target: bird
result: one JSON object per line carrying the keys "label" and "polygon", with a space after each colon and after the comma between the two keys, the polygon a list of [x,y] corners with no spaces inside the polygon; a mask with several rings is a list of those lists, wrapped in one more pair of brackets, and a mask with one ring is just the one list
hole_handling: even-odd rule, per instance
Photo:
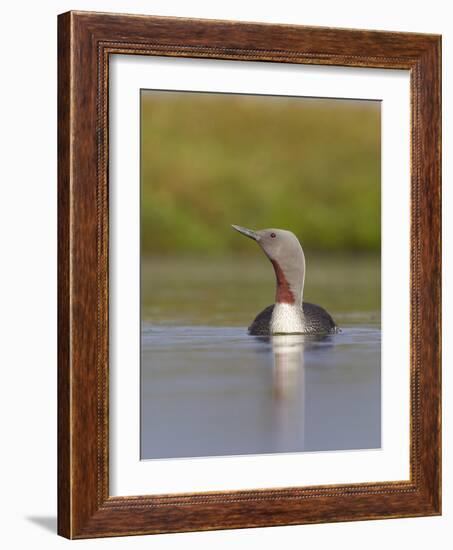
{"label": "bird", "polygon": [[232,225],[233,229],[257,242],[272,264],[275,272],[276,282],[275,304],[269,306],[259,313],[248,328],[249,335],[266,336],[277,334],[325,334],[338,333],[340,329],[327,311],[320,306],[303,301],[303,295],[305,276],[305,256],[301,245],[295,234],[288,230],[272,228],[254,231],[237,225]]}

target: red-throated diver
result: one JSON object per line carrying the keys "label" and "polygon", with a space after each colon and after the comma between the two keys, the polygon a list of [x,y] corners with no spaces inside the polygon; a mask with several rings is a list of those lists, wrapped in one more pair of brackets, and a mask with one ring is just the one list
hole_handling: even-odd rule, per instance
{"label": "red-throated diver", "polygon": [[296,236],[290,231],[279,229],[267,229],[255,231],[238,226],[232,225],[235,230],[256,241],[270,260],[274,268],[276,277],[276,291],[275,304],[269,306],[260,312],[249,327],[249,333],[253,335],[286,334],[321,334],[338,332],[338,328],[329,313],[319,306],[311,303],[303,302],[303,291],[305,275],[305,257],[301,246]]}

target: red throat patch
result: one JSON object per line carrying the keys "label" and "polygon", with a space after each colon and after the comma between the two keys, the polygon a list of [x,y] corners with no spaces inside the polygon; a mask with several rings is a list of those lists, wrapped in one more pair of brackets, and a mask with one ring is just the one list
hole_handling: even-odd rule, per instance
{"label": "red throat patch", "polygon": [[288,282],[283,271],[278,263],[274,260],[270,260],[274,268],[276,276],[277,282],[276,296],[275,300],[277,303],[281,303],[294,304],[295,300],[294,295],[291,290]]}

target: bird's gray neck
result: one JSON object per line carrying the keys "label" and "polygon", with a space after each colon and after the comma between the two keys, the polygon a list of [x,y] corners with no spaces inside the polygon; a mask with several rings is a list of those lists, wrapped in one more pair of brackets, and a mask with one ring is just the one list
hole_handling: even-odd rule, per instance
{"label": "bird's gray neck", "polygon": [[276,260],[271,259],[274,269],[276,277],[276,291],[275,302],[278,304],[292,304],[298,306],[302,306],[305,272],[305,260],[302,252],[302,256],[298,258],[292,258],[290,262],[285,262],[284,267]]}

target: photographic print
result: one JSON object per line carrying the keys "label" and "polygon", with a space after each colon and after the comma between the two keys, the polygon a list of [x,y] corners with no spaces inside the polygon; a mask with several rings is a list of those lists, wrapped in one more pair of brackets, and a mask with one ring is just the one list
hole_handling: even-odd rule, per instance
{"label": "photographic print", "polygon": [[381,384],[380,291],[381,211],[381,101],[143,90],[140,97],[141,157],[140,229],[141,243],[141,460],[154,459],[378,449],[381,445]]}

